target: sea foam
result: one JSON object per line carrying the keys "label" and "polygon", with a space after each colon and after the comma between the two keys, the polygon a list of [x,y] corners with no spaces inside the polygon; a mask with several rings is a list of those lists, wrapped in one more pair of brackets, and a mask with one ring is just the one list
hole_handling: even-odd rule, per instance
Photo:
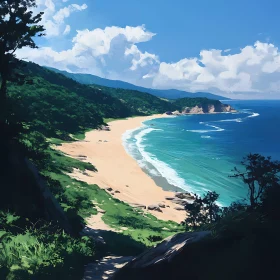
{"label": "sea foam", "polygon": [[[191,187],[187,185],[184,179],[180,177],[178,173],[171,167],[166,163],[161,161],[154,155],[146,151],[143,142],[145,140],[145,136],[153,131],[159,131],[159,129],[151,128],[145,126],[138,132],[140,133],[135,134],[134,137],[136,139],[136,143],[135,143],[140,154],[142,158],[140,159],[136,159],[139,164],[142,168],[146,167],[146,163],[148,163],[156,169],[154,170],[150,168],[145,168],[148,170],[151,175],[155,175],[164,177],[167,181],[170,184],[185,190],[186,191],[191,191]],[[127,139],[124,135],[123,139]],[[132,133],[129,135],[132,135],[133,131]]]}

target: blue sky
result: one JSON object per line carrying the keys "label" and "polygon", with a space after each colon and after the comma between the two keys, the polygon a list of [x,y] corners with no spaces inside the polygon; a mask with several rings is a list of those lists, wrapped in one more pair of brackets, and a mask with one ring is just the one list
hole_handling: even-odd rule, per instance
{"label": "blue sky", "polygon": [[[147,29],[158,34],[150,42],[146,43],[144,49],[152,53],[157,53],[161,59],[167,62],[172,62],[177,61],[185,57],[190,57],[197,56],[202,49],[235,49],[237,50],[258,40],[265,41],[269,40],[277,45],[280,43],[279,33],[280,19],[279,15],[280,5],[280,1],[274,0],[236,0],[234,1],[226,0],[120,0],[91,0],[88,4],[88,8],[87,12],[79,15],[81,22],[79,25],[80,28],[86,27],[91,29],[98,28],[104,28],[107,26],[137,26],[145,24]],[[175,43],[176,47],[170,46],[170,41]],[[77,1],[76,2],[82,3],[85,1]]]}
{"label": "blue sky", "polygon": [[237,0],[233,1],[217,0],[140,0],[37,0],[38,10],[46,12],[43,21],[47,31],[47,37],[39,41],[40,50],[24,50],[18,53],[19,56],[43,65],[46,65],[73,72],[89,73],[112,79],[119,79],[146,87],[163,88],[175,88],[188,91],[208,91],[238,98],[280,98],[280,54],[278,48],[280,44],[279,32],[280,20],[279,14],[280,0]]}

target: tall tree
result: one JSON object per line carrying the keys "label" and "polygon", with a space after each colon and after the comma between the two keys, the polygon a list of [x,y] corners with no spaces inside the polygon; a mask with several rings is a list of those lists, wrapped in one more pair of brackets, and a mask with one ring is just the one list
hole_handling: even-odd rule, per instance
{"label": "tall tree", "polygon": [[36,0],[0,0],[0,74],[1,78],[0,99],[0,116],[1,114],[0,123],[5,117],[7,89],[7,81],[11,79],[13,75],[13,72],[17,64],[16,56],[15,51],[24,47],[37,48],[37,46],[33,39],[37,36],[44,36],[44,27],[39,24],[42,18],[43,12],[34,14],[33,9],[36,8]]}
{"label": "tall tree", "polygon": [[238,177],[242,179],[244,183],[248,186],[250,204],[252,208],[256,207],[262,199],[264,194],[269,188],[274,186],[279,185],[280,163],[279,161],[272,161],[270,157],[265,157],[258,154],[250,154],[244,158],[245,159],[241,162],[245,169],[246,170],[241,171],[236,168],[234,169],[235,173],[232,177]]}
{"label": "tall tree", "polygon": [[189,204],[189,203],[185,205],[185,209],[187,212],[187,217],[185,221],[187,229],[190,224],[193,228],[195,228],[201,224],[204,224],[205,222],[205,217],[203,213],[202,214],[203,206],[203,202],[201,198],[196,195],[194,202]]}
{"label": "tall tree", "polygon": [[209,221],[207,222],[212,223],[216,221],[220,218],[221,213],[221,209],[216,203],[217,199],[219,198],[219,194],[218,194],[214,191],[208,191],[204,196],[202,201],[204,205],[204,210],[206,217],[206,221]]}
{"label": "tall tree", "polygon": [[216,203],[216,202],[219,197],[219,195],[215,192],[208,191],[202,198],[196,195],[194,200],[193,203],[187,204],[185,205],[185,209],[187,212],[187,217],[185,221],[187,228],[190,224],[193,228],[195,228],[200,225],[207,224],[205,223],[210,224],[215,222],[218,221],[221,216],[222,212],[222,210]]}

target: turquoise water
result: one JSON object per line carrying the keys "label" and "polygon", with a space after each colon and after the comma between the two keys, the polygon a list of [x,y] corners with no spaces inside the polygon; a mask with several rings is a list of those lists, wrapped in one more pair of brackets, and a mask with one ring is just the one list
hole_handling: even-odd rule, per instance
{"label": "turquoise water", "polygon": [[240,163],[242,157],[249,153],[259,153],[280,160],[280,150],[279,146],[280,140],[280,101],[226,101],[239,111],[236,113],[227,113],[207,115],[192,115],[158,119],[145,122],[142,127],[125,133],[123,137],[124,145],[128,153],[136,159],[143,170],[153,178],[157,184],[165,189],[173,189],[178,188],[201,195],[209,190],[214,191],[220,194],[219,203],[223,205],[227,205],[234,201],[246,198],[247,190],[243,183],[238,179],[228,177],[233,174],[234,166],[241,168]]}

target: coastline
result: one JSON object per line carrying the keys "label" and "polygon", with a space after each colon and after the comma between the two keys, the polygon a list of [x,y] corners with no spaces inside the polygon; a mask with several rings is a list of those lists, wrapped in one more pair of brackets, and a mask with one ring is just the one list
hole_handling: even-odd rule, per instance
{"label": "coastline", "polygon": [[165,118],[169,116],[161,114],[144,117],[137,117],[120,120],[115,120],[108,123],[110,127],[110,131],[102,130],[93,130],[86,133],[85,140],[69,143],[65,143],[56,148],[71,157],[84,160],[91,163],[97,168],[98,172],[94,172],[88,171],[84,173],[78,170],[74,170],[71,174],[72,177],[90,184],[95,184],[104,189],[120,200],[139,208],[163,204],[159,211],[153,210],[143,210],[149,212],[158,218],[164,220],[171,220],[177,222],[181,222],[185,219],[186,215],[185,211],[177,210],[179,205],[171,201],[166,199],[166,197],[174,197],[174,192],[170,191],[164,190],[146,173],[141,168],[135,159],[127,153],[123,144],[123,135],[126,131],[135,129],[142,126],[143,122],[149,120],[157,118]]}

